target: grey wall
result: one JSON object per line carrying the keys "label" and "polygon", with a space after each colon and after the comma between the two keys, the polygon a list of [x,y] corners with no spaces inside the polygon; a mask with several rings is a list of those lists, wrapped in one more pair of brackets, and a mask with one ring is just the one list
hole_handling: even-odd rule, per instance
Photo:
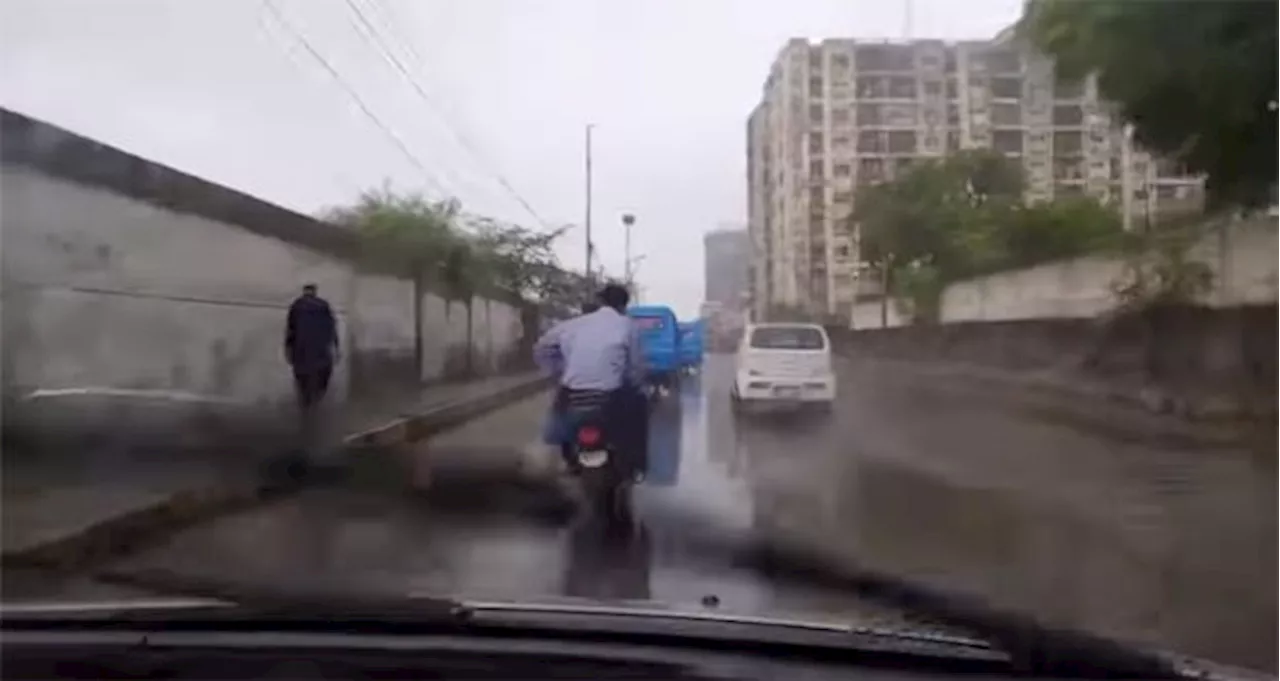
{"label": "grey wall", "polygon": [[997,369],[1002,373],[1039,374],[1065,380],[1085,379],[1093,383],[1134,390],[1153,388],[1194,400],[1214,399],[1226,400],[1231,409],[1274,415],[1277,379],[1277,307],[1273,304],[1224,308],[1197,306],[1172,306],[1106,319],[1068,318],[971,322],[840,332],[836,344],[843,353],[854,356],[956,364]]}
{"label": "grey wall", "polygon": [[[1112,312],[1118,305],[1112,286],[1126,279],[1126,261],[1119,255],[1100,254],[1046,264],[953,283],[946,287],[940,300],[940,318],[945,323],[1095,317]],[[1214,275],[1213,289],[1201,303],[1209,307],[1222,308],[1255,305],[1274,305],[1277,300],[1277,254],[1280,244],[1274,218],[1265,217],[1226,224],[1202,238],[1188,253],[1191,258],[1207,265]],[[852,328],[873,329],[882,327],[879,301],[869,301],[855,305],[852,312]],[[912,321],[891,303],[887,320],[889,328],[908,324]]]}
{"label": "grey wall", "polygon": [[334,393],[340,398],[390,382],[411,383],[507,369],[522,359],[521,309],[513,303],[479,298],[473,301],[470,328],[464,303],[448,305],[427,291],[423,296],[423,364],[415,368],[414,289],[410,281],[356,269],[354,236],[348,232],[10,112],[2,111],[3,166],[0,170],[0,252],[4,387],[8,398],[35,390],[86,387],[175,391],[242,402],[279,403],[292,399],[291,378],[282,356],[284,310],[304,282],[315,282],[338,313],[347,352],[335,378]]}

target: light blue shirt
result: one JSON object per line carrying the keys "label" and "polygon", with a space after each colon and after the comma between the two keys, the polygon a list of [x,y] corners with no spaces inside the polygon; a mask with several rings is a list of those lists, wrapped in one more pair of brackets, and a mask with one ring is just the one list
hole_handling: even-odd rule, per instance
{"label": "light blue shirt", "polygon": [[639,342],[630,318],[609,307],[602,307],[596,311],[570,319],[551,328],[534,345],[534,359],[540,368],[558,377],[561,385],[572,390],[613,390],[621,386],[626,378],[638,386],[643,365]]}

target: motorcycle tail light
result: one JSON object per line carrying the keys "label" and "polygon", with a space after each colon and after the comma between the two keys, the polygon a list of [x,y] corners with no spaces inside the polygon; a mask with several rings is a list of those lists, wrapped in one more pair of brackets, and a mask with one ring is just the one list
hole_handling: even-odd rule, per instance
{"label": "motorcycle tail light", "polygon": [[591,426],[584,426],[578,430],[578,441],[580,445],[587,447],[595,446],[600,442],[601,436],[600,430]]}

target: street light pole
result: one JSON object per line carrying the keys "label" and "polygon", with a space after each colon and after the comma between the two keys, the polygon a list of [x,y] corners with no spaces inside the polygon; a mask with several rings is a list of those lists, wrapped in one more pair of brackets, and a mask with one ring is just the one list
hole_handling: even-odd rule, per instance
{"label": "street light pole", "polygon": [[632,269],[631,246],[631,228],[635,221],[634,215],[628,213],[622,216],[622,220],[624,227],[624,279],[628,287],[631,287],[633,278]]}
{"label": "street light pole", "polygon": [[591,252],[595,246],[591,241],[591,129],[596,125],[589,123],[586,126],[586,217],[585,221],[586,233],[586,266],[582,270],[586,275],[586,287],[588,287],[588,296],[593,292],[594,286],[592,281],[593,275],[591,271]]}

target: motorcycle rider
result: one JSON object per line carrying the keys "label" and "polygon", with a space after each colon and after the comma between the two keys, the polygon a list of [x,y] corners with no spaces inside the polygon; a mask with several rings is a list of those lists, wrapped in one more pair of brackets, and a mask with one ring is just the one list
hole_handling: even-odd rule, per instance
{"label": "motorcycle rider", "polygon": [[643,358],[637,336],[626,313],[630,295],[625,287],[610,283],[598,293],[599,308],[553,326],[534,345],[534,358],[539,367],[558,377],[558,385],[552,407],[551,420],[544,438],[549,445],[559,445],[567,467],[574,475],[580,471],[580,464],[573,455],[565,425],[565,413],[569,391],[597,391],[609,393],[604,408],[604,419],[615,445],[631,458],[638,471],[643,473],[647,446],[647,402],[639,388],[643,377]]}

